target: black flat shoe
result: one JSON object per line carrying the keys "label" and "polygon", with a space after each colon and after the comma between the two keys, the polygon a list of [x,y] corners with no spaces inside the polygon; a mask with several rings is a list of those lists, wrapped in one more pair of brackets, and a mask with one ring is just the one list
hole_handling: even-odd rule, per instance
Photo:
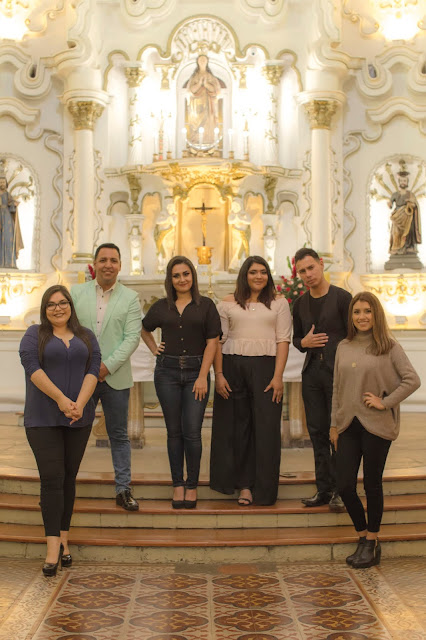
{"label": "black flat shoe", "polygon": [[185,500],[172,500],[172,508],[175,509],[183,509],[185,506]]}
{"label": "black flat shoe", "polygon": [[301,502],[307,507],[315,507],[324,505],[329,504],[332,497],[332,492],[318,492],[311,498],[302,499]]}
{"label": "black flat shoe", "polygon": [[185,498],[184,503],[184,508],[187,509],[193,509],[196,507],[197,503],[197,499],[195,500],[186,500]]}
{"label": "black flat shoe", "polygon": [[353,568],[358,569],[367,568],[378,565],[380,564],[381,554],[381,547],[380,543],[378,539],[374,540],[369,540],[367,539],[364,544],[358,556],[353,560],[352,565]]}
{"label": "black flat shoe", "polygon": [[65,554],[61,556],[61,567],[64,568],[68,568],[72,566],[72,558],[71,554]]}
{"label": "black flat shoe", "polygon": [[45,577],[52,577],[56,576],[59,563],[60,563],[61,557],[63,553],[63,546],[61,543],[60,545],[57,563],[44,563],[42,569],[42,571]]}
{"label": "black flat shoe", "polygon": [[366,541],[366,536],[363,536],[359,538],[357,547],[354,553],[346,557],[346,563],[350,566],[352,566],[354,560],[358,558],[361,552]]}

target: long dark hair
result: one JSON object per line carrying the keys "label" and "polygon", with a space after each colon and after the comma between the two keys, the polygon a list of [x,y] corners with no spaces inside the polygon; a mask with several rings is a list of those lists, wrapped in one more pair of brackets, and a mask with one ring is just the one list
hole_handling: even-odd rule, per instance
{"label": "long dark hair", "polygon": [[169,308],[173,307],[177,298],[177,294],[172,281],[172,271],[173,267],[179,264],[184,264],[188,266],[192,274],[192,283],[191,292],[192,298],[197,305],[199,305],[201,296],[199,291],[197,274],[194,266],[190,259],[184,256],[175,256],[167,263],[166,276],[164,284]]}
{"label": "long dark hair", "polygon": [[372,292],[364,291],[356,294],[352,299],[349,307],[348,316],[348,333],[347,338],[350,342],[358,332],[353,322],[353,309],[355,304],[360,301],[365,302],[370,306],[372,312],[373,324],[372,330],[373,344],[369,351],[374,355],[384,355],[390,352],[395,343],[388,326],[383,308],[378,298]]}
{"label": "long dark hair", "polygon": [[47,317],[46,310],[48,302],[53,294],[60,292],[69,303],[71,314],[67,324],[72,333],[82,340],[88,348],[88,358],[86,364],[86,372],[89,368],[92,355],[92,344],[87,331],[80,323],[77,317],[74,305],[70,294],[66,287],[59,285],[53,285],[44,292],[41,303],[40,312],[40,324],[38,334],[38,352],[40,364],[43,364],[44,349],[53,336],[53,328]]}
{"label": "long dark hair", "polygon": [[237,277],[236,286],[234,297],[236,301],[242,308],[246,309],[247,305],[247,301],[250,297],[251,293],[247,278],[248,272],[254,263],[259,264],[265,267],[268,275],[268,281],[265,287],[260,293],[258,297],[258,301],[264,304],[269,310],[271,306],[271,302],[276,298],[276,288],[273,281],[269,265],[266,260],[262,257],[254,255],[247,258],[241,267]]}

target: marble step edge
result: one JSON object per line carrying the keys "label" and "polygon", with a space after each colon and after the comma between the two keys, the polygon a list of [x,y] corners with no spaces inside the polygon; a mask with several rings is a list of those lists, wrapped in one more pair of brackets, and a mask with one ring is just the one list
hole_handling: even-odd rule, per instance
{"label": "marble step edge", "polygon": [[[239,506],[236,501],[199,499],[196,509],[173,509],[170,500],[164,499],[152,499],[140,500],[139,511],[126,511],[117,506],[114,499],[104,498],[76,498],[74,506],[74,514],[93,514],[126,515],[133,517],[139,515],[159,515],[188,517],[196,515],[200,517],[210,515],[237,516],[300,514],[300,515],[327,514],[335,515],[327,505],[310,508],[305,507],[299,499],[278,499],[274,505],[266,506],[253,505],[247,506]],[[421,511],[426,510],[426,493],[385,496],[384,503],[384,511]],[[35,495],[4,493],[0,493],[0,510],[40,511],[39,496]],[[365,498],[362,499],[365,507]]]}
{"label": "marble step edge", "polygon": [[[357,537],[352,526],[332,526],[328,527],[261,528],[196,530],[198,529],[139,529],[71,527],[69,538],[71,545],[130,547],[180,547],[184,548],[211,547],[248,547],[347,544],[357,542]],[[412,523],[408,524],[390,524],[381,526],[380,542],[417,541],[426,541],[426,523]],[[0,527],[0,542],[34,543],[39,544],[45,543],[44,530],[42,526],[30,525],[7,524]]]}

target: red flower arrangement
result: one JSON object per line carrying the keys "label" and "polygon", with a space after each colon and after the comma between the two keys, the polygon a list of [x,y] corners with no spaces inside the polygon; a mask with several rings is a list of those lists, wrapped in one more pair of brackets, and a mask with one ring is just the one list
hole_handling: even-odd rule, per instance
{"label": "red flower arrangement", "polygon": [[304,294],[309,289],[303,283],[303,281],[298,277],[296,269],[294,256],[291,260],[287,256],[287,263],[291,273],[290,277],[281,276],[283,283],[282,285],[277,285],[277,289],[281,294],[285,296],[289,304],[291,312],[297,298]]}
{"label": "red flower arrangement", "polygon": [[93,281],[94,280],[96,276],[92,265],[90,264],[88,264],[88,270]]}

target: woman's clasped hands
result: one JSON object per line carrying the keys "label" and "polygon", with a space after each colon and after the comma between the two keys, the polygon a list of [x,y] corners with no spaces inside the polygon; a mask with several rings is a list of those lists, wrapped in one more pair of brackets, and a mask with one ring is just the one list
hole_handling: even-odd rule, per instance
{"label": "woman's clasped hands", "polygon": [[73,401],[64,395],[62,395],[57,402],[59,408],[64,414],[67,418],[71,419],[70,425],[78,421],[82,417],[84,408],[77,402]]}

